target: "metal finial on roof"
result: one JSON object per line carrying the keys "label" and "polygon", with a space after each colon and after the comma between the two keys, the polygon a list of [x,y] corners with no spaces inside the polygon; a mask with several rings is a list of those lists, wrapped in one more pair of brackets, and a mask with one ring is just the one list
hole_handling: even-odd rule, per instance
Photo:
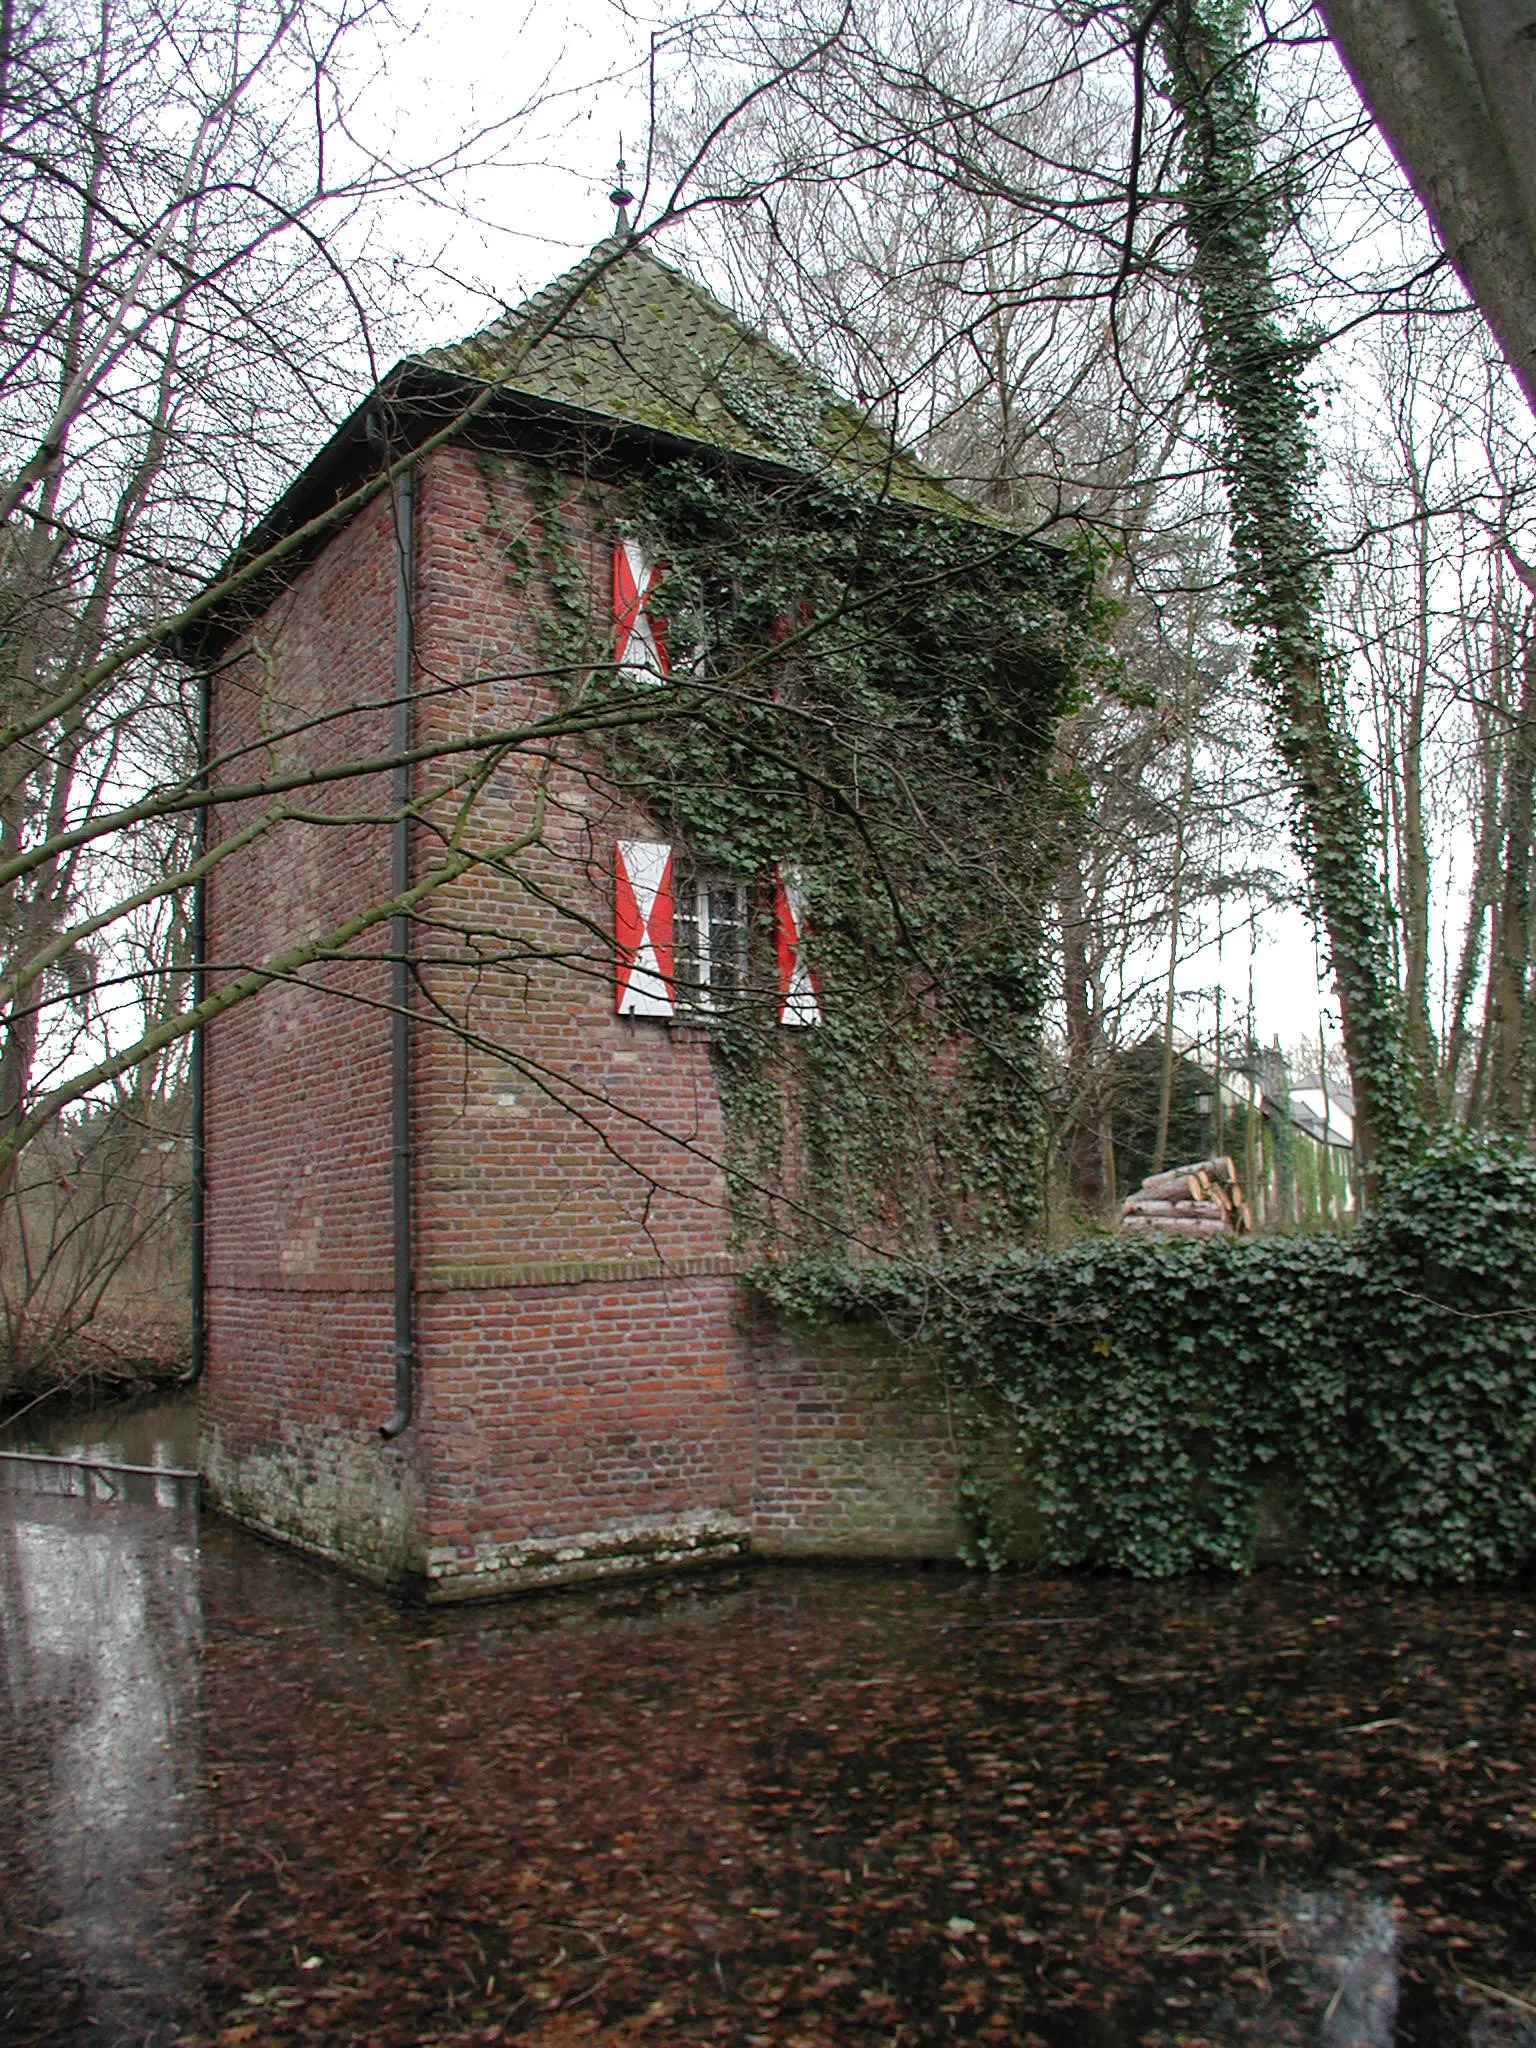
{"label": "metal finial on roof", "polygon": [[625,179],[626,164],[620,139],[620,152],[617,163],[615,188],[610,192],[609,199],[617,214],[615,232],[620,237],[628,235],[631,230],[629,208],[634,202],[634,195],[627,187]]}

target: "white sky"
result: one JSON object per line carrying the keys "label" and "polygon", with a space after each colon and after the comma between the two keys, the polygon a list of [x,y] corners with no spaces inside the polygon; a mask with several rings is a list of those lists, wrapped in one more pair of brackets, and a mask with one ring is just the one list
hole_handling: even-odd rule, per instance
{"label": "white sky", "polygon": [[423,332],[410,341],[441,341],[484,322],[487,296],[512,304],[563,270],[614,225],[608,198],[622,135],[637,190],[650,114],[646,74],[651,22],[602,0],[568,0],[564,7],[497,5],[494,0],[450,0],[424,9],[417,25],[389,56],[389,68],[366,103],[378,130],[396,133],[400,155],[420,160],[451,143],[456,133],[483,135],[474,152],[484,165],[457,184],[462,216],[404,205],[392,225],[411,252],[441,256],[440,298],[424,308]]}
{"label": "white sky", "polygon": [[[1320,987],[1310,926],[1299,910],[1273,909],[1261,912],[1251,956],[1255,1038],[1266,1047],[1277,1034],[1283,1049],[1302,1043],[1315,1048],[1320,1017],[1331,1048],[1339,1041],[1338,1011],[1330,980]],[[1250,935],[1247,926],[1227,934],[1219,950],[1214,941],[1187,962],[1178,974],[1179,1022],[1190,1034],[1208,1038],[1214,1026],[1214,988],[1222,986],[1223,1035],[1246,1024],[1249,995]]]}

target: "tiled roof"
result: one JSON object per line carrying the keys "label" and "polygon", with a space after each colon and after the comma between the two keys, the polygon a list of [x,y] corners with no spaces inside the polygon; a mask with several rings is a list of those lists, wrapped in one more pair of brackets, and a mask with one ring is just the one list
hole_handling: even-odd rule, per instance
{"label": "tiled roof", "polygon": [[880,425],[783,350],[748,328],[708,291],[640,246],[611,239],[599,243],[569,272],[474,337],[419,357],[428,366],[759,460],[813,475],[821,473],[927,510],[979,520],[989,516],[958,498],[911,456],[895,447]]}

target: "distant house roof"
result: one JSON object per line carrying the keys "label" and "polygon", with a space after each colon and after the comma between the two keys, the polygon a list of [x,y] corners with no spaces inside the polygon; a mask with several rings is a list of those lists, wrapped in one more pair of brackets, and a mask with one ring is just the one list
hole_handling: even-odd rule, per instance
{"label": "distant house roof", "polygon": [[287,540],[292,548],[283,563],[230,599],[222,599],[180,642],[184,657],[203,661],[229,644],[325,542],[326,533],[300,546],[290,539],[382,470],[380,426],[387,423],[391,453],[407,452],[473,408],[476,434],[509,429],[564,437],[599,430],[611,445],[675,455],[697,450],[784,475],[821,477],[884,501],[943,517],[1008,529],[1009,523],[955,495],[862,409],[837,394],[818,374],[748,327],[700,285],[634,242],[611,238],[595,245],[571,270],[471,338],[404,358],[355,409],[246,538],[213,584]]}
{"label": "distant house roof", "polygon": [[1291,1087],[1289,1093],[1290,1116],[1295,1126],[1319,1143],[1326,1142],[1341,1149],[1352,1149],[1354,1141],[1352,1100],[1334,1084],[1330,1083],[1325,1097],[1323,1086],[1313,1076]]}
{"label": "distant house roof", "polygon": [[[1315,1072],[1289,1084],[1283,1092],[1292,1124],[1310,1139],[1348,1152],[1354,1145],[1353,1097],[1347,1086],[1329,1077],[1326,1088]],[[1250,1101],[1250,1090],[1257,1087],[1264,1116],[1275,1114],[1284,1067],[1278,1053],[1260,1056],[1251,1066],[1226,1064],[1222,1069],[1220,1091],[1224,1106],[1240,1109]],[[1215,1073],[1212,1055],[1195,1040],[1176,1031],[1173,1042],[1181,1060],[1199,1072],[1214,1091]],[[1159,1037],[1150,1037],[1143,1043],[1161,1045]]]}

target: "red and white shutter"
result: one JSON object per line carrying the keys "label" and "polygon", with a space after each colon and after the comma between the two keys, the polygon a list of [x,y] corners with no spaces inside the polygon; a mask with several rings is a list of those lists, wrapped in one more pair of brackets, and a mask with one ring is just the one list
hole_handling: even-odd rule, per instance
{"label": "red and white shutter", "polygon": [[649,676],[667,676],[670,672],[665,622],[647,611],[651,595],[662,573],[661,565],[653,563],[639,543],[627,540],[615,543],[612,566],[616,665]]}
{"label": "red and white shutter", "polygon": [[672,847],[664,842],[623,841],[615,846],[616,1009],[619,1015],[672,1017],[675,1013],[672,871]]}
{"label": "red and white shutter", "polygon": [[813,1026],[822,1022],[818,980],[803,954],[802,945],[806,924],[806,906],[797,871],[789,866],[776,871],[774,882],[774,919],[780,1025]]}

